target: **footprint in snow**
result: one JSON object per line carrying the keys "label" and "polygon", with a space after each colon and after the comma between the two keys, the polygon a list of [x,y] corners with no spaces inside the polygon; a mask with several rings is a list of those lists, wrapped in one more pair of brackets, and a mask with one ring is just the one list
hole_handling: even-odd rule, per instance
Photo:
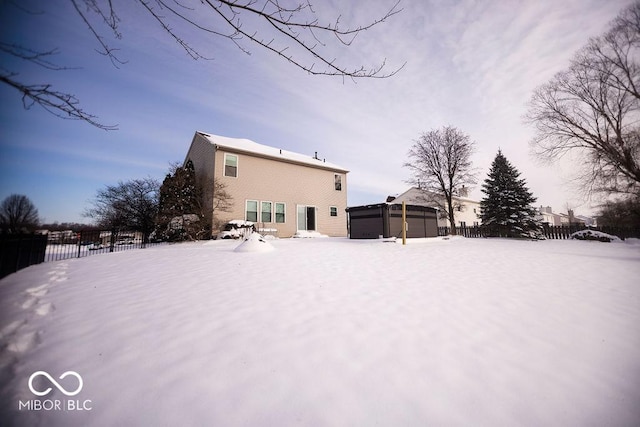
{"label": "footprint in snow", "polygon": [[31,349],[40,343],[41,340],[39,332],[33,331],[34,332],[29,332],[16,336],[13,341],[10,342],[7,347],[8,350],[14,353],[23,353]]}
{"label": "footprint in snow", "polygon": [[43,303],[37,307],[35,311],[38,315],[43,316],[44,316],[50,313],[55,310],[55,307],[53,303]]}
{"label": "footprint in snow", "polygon": [[20,306],[24,309],[29,309],[35,305],[39,300],[39,299],[35,297],[31,297],[29,298]]}
{"label": "footprint in snow", "polygon": [[28,294],[35,297],[40,297],[45,296],[48,292],[48,284],[43,284],[43,285],[36,287],[30,288],[25,291]]}
{"label": "footprint in snow", "polygon": [[16,320],[10,323],[0,330],[0,339],[2,339],[16,332],[22,325],[26,324],[26,320]]}

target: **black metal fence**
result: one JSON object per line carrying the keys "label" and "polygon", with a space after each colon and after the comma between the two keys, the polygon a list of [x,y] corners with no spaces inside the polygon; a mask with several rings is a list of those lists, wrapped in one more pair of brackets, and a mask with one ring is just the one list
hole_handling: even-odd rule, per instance
{"label": "black metal fence", "polygon": [[40,263],[44,261],[45,257],[47,242],[47,236],[41,235],[18,235],[0,234],[0,279],[14,272],[31,265]]}
{"label": "black metal fence", "polygon": [[[597,231],[616,236],[622,239],[633,238],[640,238],[640,227],[613,227],[609,226],[593,227],[587,227],[581,224],[556,226],[544,225],[541,230],[545,238],[550,239],[570,239],[572,234],[578,231],[587,229]],[[469,227],[466,226],[462,227],[456,227],[457,234],[468,238],[487,237],[488,235],[486,228],[479,226],[475,226]],[[446,236],[450,234],[450,227],[438,227],[438,236]]]}
{"label": "black metal fence", "polygon": [[0,235],[0,278],[31,265],[44,262],[83,257],[98,254],[116,252],[147,247],[151,245],[157,245],[165,242],[148,241],[141,233],[135,232],[88,230],[78,232],[62,231],[50,232],[46,235]]}

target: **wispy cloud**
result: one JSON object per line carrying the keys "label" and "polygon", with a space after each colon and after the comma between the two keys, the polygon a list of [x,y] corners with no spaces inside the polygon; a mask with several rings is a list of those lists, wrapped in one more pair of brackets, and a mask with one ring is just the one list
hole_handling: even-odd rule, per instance
{"label": "wispy cloud", "polygon": [[[183,36],[196,40],[213,61],[192,61],[139,7],[121,6],[123,40],[112,40],[128,63],[117,69],[94,52],[95,44],[82,24],[62,6],[51,8],[53,15],[37,16],[38,25],[13,25],[27,42],[60,44],[63,64],[83,67],[79,70],[42,76],[73,90],[87,108],[108,122],[117,122],[121,129],[114,133],[101,132],[80,123],[53,120],[47,113],[21,110],[18,95],[1,107],[2,147],[35,166],[53,158],[61,165],[46,170],[52,186],[63,169],[76,164],[78,181],[93,168],[105,183],[116,178],[126,179],[153,174],[161,179],[169,162],[182,159],[196,130],[244,138],[298,152],[318,155],[351,170],[348,181],[350,203],[370,203],[384,200],[384,196],[404,191],[408,174],[403,167],[409,147],[421,132],[446,125],[457,126],[479,144],[474,161],[484,176],[499,146],[527,179],[541,203],[562,206],[572,193],[561,186],[572,164],[565,163],[553,169],[543,168],[529,157],[527,141],[532,133],[520,120],[532,90],[567,65],[572,55],[592,36],[598,35],[629,0],[573,0],[561,1],[447,0],[401,1],[402,12],[358,36],[348,48],[340,47],[336,40],[328,39],[325,48],[328,55],[351,65],[374,66],[386,58],[389,69],[407,64],[391,79],[353,81],[309,76],[277,57],[248,43],[252,55],[245,55],[226,39],[201,40],[198,32],[188,30]],[[340,23],[353,27],[373,21],[395,4],[395,0],[347,1],[319,1],[314,6],[321,21],[331,22],[340,16]],[[23,173],[15,167],[16,181]]]}

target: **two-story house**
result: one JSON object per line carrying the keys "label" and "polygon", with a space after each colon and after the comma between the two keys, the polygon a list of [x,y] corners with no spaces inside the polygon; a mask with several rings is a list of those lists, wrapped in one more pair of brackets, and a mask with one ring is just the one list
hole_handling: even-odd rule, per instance
{"label": "two-story house", "polygon": [[[346,208],[347,204],[347,170],[318,158],[263,145],[250,140],[224,137],[196,131],[185,159],[193,162],[197,178],[203,187],[206,218],[212,225],[213,232],[226,221],[239,219],[254,222],[259,229],[271,229],[279,237],[290,237],[300,231],[315,231],[330,236],[347,236]],[[215,187],[223,188],[232,198],[230,206],[227,210],[216,209]]]}

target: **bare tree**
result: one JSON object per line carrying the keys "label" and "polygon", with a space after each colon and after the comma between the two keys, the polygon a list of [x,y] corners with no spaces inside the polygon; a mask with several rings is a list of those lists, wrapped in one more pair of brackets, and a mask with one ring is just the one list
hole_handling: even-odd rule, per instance
{"label": "bare tree", "polygon": [[17,233],[34,231],[39,223],[38,211],[28,197],[24,195],[12,194],[4,199],[0,207],[0,228],[3,233]]}
{"label": "bare tree", "polygon": [[640,197],[635,197],[623,200],[608,201],[600,207],[600,211],[598,215],[597,220],[599,226],[627,227],[632,228],[636,228],[640,227]]}
{"label": "bare tree", "polygon": [[209,179],[202,177],[201,181],[205,182],[201,186],[202,189],[212,187],[213,191],[211,195],[212,199],[209,203],[205,203],[206,191],[202,190],[202,196],[200,199],[203,211],[203,213],[207,211],[206,205],[210,208],[208,213],[211,220],[211,228],[212,232],[216,230],[221,230],[228,220],[221,214],[231,212],[234,204],[233,196],[228,192],[226,184],[219,180]]}
{"label": "bare tree", "polygon": [[101,226],[119,230],[138,231],[142,232],[146,241],[153,229],[158,211],[158,201],[160,184],[156,179],[146,178],[123,182],[98,190],[92,207],[85,211],[84,216],[94,219]]}
{"label": "bare tree", "polygon": [[412,176],[409,182],[424,190],[426,197],[434,195],[433,199],[437,204],[439,200],[444,200],[443,207],[451,226],[451,233],[456,235],[454,198],[464,186],[476,183],[475,173],[472,167],[471,156],[474,151],[474,144],[466,134],[453,126],[447,126],[424,133],[414,143],[408,154],[410,159],[404,166],[411,170]]}
{"label": "bare tree", "polygon": [[531,144],[534,153],[542,159],[553,161],[571,151],[584,157],[584,169],[578,178],[587,194],[640,193],[640,2],[636,2],[620,14],[612,23],[610,28],[603,36],[591,39],[585,47],[577,53],[568,69],[559,73],[548,83],[536,89],[530,102],[526,120],[536,128],[536,134]]}
{"label": "bare tree", "polygon": [[[385,70],[386,59],[369,68],[362,65],[350,66],[344,59],[338,60],[327,46],[335,39],[342,47],[350,47],[358,35],[385,21],[401,11],[398,0],[387,12],[370,22],[353,27],[343,26],[339,16],[332,22],[320,22],[309,0],[284,3],[278,0],[134,0],[163,30],[172,39],[193,59],[210,59],[200,48],[194,47],[197,40],[209,41],[221,37],[233,42],[243,53],[250,54],[249,44],[264,49],[284,59],[295,67],[314,75],[338,76],[344,78],[385,78],[396,74],[404,65],[389,71]],[[82,110],[76,97],[52,88],[50,84],[26,83],[19,80],[18,73],[0,67],[0,81],[22,92],[25,109],[37,104],[59,117],[84,121],[101,129],[110,130],[118,127],[99,123],[94,116]],[[127,62],[118,56],[118,49],[110,45],[109,38],[121,39],[119,10],[112,0],[69,0],[99,46],[98,52],[107,57],[116,68]],[[41,52],[32,50],[15,43],[0,43],[0,53],[13,56],[33,63],[50,70],[63,70],[67,68],[51,63],[51,57],[56,53],[57,49]],[[35,13],[26,10],[15,2],[7,2],[27,13]],[[198,36],[191,37],[195,30]]]}

